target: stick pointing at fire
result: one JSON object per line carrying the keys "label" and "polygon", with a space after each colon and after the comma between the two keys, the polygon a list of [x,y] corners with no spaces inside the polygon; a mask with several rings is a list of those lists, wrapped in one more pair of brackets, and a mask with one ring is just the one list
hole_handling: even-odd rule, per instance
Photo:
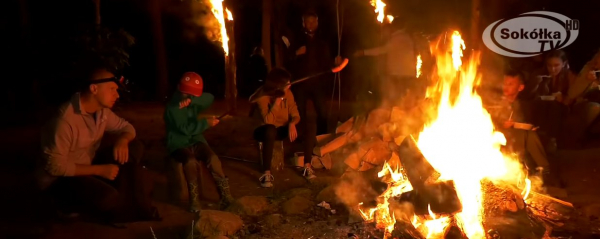
{"label": "stick pointing at fire", "polygon": [[[336,66],[329,70],[314,74],[294,81],[282,87],[280,90],[290,85],[296,84],[310,79],[324,74],[331,73],[336,73],[340,72],[347,66],[349,62],[349,58],[344,58],[340,64]],[[253,99],[258,96],[259,92],[262,92],[263,87],[261,85],[250,97],[250,99]]]}

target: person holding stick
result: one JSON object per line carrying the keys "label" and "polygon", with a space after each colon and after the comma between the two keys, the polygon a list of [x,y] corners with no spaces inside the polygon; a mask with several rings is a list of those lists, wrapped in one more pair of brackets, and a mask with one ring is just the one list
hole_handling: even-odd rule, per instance
{"label": "person holding stick", "polygon": [[295,79],[311,76],[308,80],[298,83],[293,89],[297,102],[300,116],[304,121],[305,134],[314,134],[308,131],[309,129],[307,122],[308,109],[307,106],[309,99],[313,102],[317,117],[316,121],[317,125],[316,129],[318,134],[323,134],[327,133],[327,126],[326,95],[328,95],[328,84],[332,84],[333,78],[328,78],[328,75],[323,74],[316,76],[312,76],[328,70],[334,66],[342,63],[342,58],[338,56],[334,58],[330,45],[318,30],[319,25],[318,16],[314,11],[308,11],[302,15],[303,28],[304,32],[298,37],[291,42],[288,53],[289,67]]}
{"label": "person holding stick", "polygon": [[164,116],[167,134],[167,147],[168,151],[174,160],[183,164],[184,175],[188,185],[190,209],[191,213],[200,211],[200,207],[197,176],[198,168],[198,160],[204,160],[208,168],[216,182],[219,194],[221,198],[219,204],[221,209],[228,207],[234,200],[231,194],[228,180],[223,171],[220,160],[216,154],[212,151],[202,133],[209,128],[216,126],[220,122],[216,117],[202,118],[198,119],[198,115],[210,107],[214,99],[214,95],[207,93],[203,93],[203,82],[201,76],[193,72],[186,72],[182,77],[177,90],[169,103],[167,104]]}
{"label": "person holding stick", "polygon": [[415,85],[416,75],[416,64],[418,52],[415,42],[410,34],[406,31],[406,22],[400,18],[395,18],[391,26],[394,30],[385,44],[381,46],[369,49],[361,50],[354,53],[354,57],[386,55],[386,62],[385,79],[381,85],[381,91],[385,100],[396,100],[406,95],[407,91]]}
{"label": "person holding stick", "polygon": [[[255,129],[254,134],[254,139],[263,143],[263,170],[264,174],[259,178],[262,187],[272,187],[274,178],[270,171],[274,145],[275,141],[287,139],[291,142],[295,141],[298,136],[296,125],[300,122],[301,117],[293,95],[290,89],[291,74],[282,68],[274,68],[268,75],[264,86],[251,96],[250,101],[254,106],[251,115],[262,122],[261,126]],[[310,180],[316,178],[310,162],[310,157],[312,154],[312,148],[315,144],[316,140],[316,135],[305,136],[304,144],[310,146],[305,148],[305,165],[303,175],[306,179]]]}

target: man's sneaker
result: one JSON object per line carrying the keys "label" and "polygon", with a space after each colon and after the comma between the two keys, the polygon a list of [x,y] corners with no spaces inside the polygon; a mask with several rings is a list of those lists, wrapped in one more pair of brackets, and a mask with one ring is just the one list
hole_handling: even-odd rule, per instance
{"label": "man's sneaker", "polygon": [[263,174],[259,179],[259,180],[261,183],[261,187],[268,188],[273,187],[273,184],[274,178],[272,174]]}
{"label": "man's sneaker", "polygon": [[310,167],[305,167],[303,172],[303,176],[308,180],[310,180],[316,178],[316,176],[313,169]]}

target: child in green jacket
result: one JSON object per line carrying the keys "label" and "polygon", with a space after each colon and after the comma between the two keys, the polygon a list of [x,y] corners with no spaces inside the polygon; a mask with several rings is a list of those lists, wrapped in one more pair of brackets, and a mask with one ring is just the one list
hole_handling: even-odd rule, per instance
{"label": "child in green jacket", "polygon": [[220,161],[217,155],[212,151],[202,133],[207,129],[218,124],[219,120],[214,117],[198,119],[199,114],[209,108],[213,102],[214,96],[208,93],[202,93],[203,89],[203,82],[201,76],[193,72],[187,72],[183,76],[176,92],[166,107],[164,118],[167,132],[167,148],[169,153],[174,160],[183,164],[183,170],[188,185],[190,204],[190,211],[195,212],[200,211],[197,174],[197,160],[201,160],[205,162],[209,170],[217,183],[218,190],[221,198],[220,203],[221,210],[230,205],[234,200],[230,193],[228,180],[223,172]]}

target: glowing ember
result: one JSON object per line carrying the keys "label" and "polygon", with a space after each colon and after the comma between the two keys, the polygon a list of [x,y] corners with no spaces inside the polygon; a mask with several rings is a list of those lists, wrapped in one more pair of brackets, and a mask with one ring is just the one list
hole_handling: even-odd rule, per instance
{"label": "glowing ember", "polygon": [[375,8],[375,13],[377,13],[378,14],[377,19],[380,23],[383,22],[384,18],[384,9],[386,5],[385,3],[384,3],[380,0],[372,0],[370,1],[371,5]]}
{"label": "glowing ember", "polygon": [[418,55],[417,57],[416,72],[417,72],[416,77],[418,78],[420,77],[422,73],[421,70],[422,64],[422,60],[421,55]]}
{"label": "glowing ember", "polygon": [[523,198],[525,200],[527,199],[530,193],[531,187],[531,180],[527,178],[525,179],[526,185],[524,191],[521,193],[524,195]]}
{"label": "glowing ember", "polygon": [[[220,41],[225,52],[226,57],[229,53],[229,44],[228,46],[229,39],[227,33],[225,22],[225,17],[223,4],[223,0],[210,0],[211,10],[218,22],[220,27]],[[231,21],[233,20],[233,17],[231,13],[228,9],[224,9],[227,11],[227,19]]]}

